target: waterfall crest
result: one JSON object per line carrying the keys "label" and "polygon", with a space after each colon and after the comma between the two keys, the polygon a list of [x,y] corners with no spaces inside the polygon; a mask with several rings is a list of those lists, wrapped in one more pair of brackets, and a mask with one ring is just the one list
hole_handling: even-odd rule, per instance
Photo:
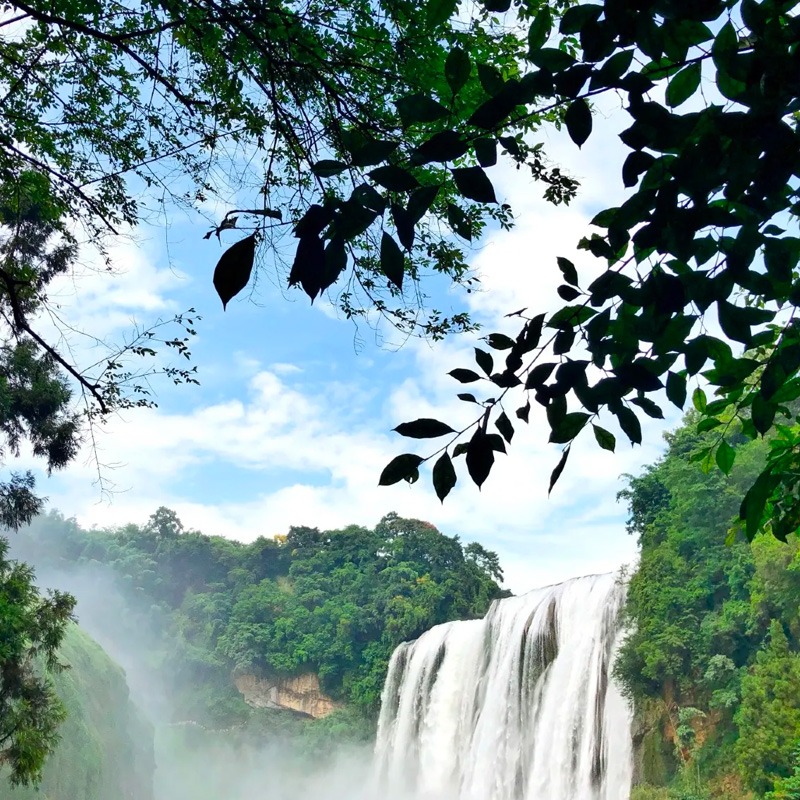
{"label": "waterfall crest", "polygon": [[580,578],[495,602],[483,620],[453,622],[433,627],[414,642],[402,644],[394,651],[383,692],[375,754],[381,795],[437,800],[626,800],[629,796],[632,773],[631,710],[610,675],[621,634],[617,618],[626,591],[613,574]]}

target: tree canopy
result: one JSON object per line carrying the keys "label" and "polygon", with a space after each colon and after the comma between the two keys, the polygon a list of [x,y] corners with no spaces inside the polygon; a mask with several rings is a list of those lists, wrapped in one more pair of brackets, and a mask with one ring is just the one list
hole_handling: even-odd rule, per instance
{"label": "tree canopy", "polygon": [[797,299],[798,100],[796,92],[798,20],[786,0],[713,0],[690,4],[670,2],[538,3],[489,0],[468,8],[452,0],[431,0],[421,8],[401,2],[288,5],[247,2],[232,7],[205,0],[199,3],[11,3],[2,27],[0,58],[20,77],[6,82],[0,160],[5,181],[31,168],[46,176],[64,208],[96,231],[143,220],[165,201],[193,203],[229,192],[237,201],[206,236],[247,233],[222,254],[213,281],[224,305],[249,283],[257,254],[275,258],[291,235],[296,241],[287,279],[314,299],[330,289],[346,316],[360,318],[375,310],[403,330],[433,336],[475,328],[468,315],[418,311],[428,278],[438,273],[464,285],[474,280],[462,249],[491,225],[512,225],[514,211],[500,202],[489,175],[501,155],[542,182],[547,201],[568,202],[578,187],[560,168],[549,165],[534,132],[543,123],[563,124],[578,147],[592,135],[594,98],[614,92],[632,123],[619,137],[629,152],[619,179],[628,192],[622,206],[601,210],[579,246],[607,266],[588,286],[571,260],[558,258],[563,306],[553,314],[522,309],[519,335],[489,334],[475,354],[477,368],[454,368],[453,379],[479,387],[459,397],[478,406],[473,424],[460,431],[434,419],[399,425],[399,433],[416,438],[450,437],[434,454],[402,454],[383,471],[381,483],[416,479],[420,464],[434,458],[434,488],[443,499],[458,479],[452,458],[465,455],[467,473],[480,487],[515,428],[541,405],[562,455],[551,477],[551,489],[562,472],[576,437],[591,430],[600,448],[615,449],[615,427],[634,444],[641,441],[641,415],[660,418],[664,398],[682,409],[690,398],[716,436],[698,458],[727,472],[735,455],[728,439],[734,419],[753,437],[780,426],[770,458],[739,509],[748,536],[766,522],[780,539],[800,521],[793,480],[797,434],[789,404],[800,395],[800,347],[792,310]]}

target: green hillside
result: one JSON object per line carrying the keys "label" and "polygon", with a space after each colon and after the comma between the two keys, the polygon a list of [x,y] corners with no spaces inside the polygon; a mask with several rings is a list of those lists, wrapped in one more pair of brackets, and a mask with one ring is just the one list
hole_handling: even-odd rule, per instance
{"label": "green hillside", "polygon": [[70,667],[53,675],[55,688],[66,708],[67,717],[60,729],[61,740],[45,764],[42,782],[38,790],[31,787],[11,788],[7,781],[0,781],[0,800],[153,800],[153,731],[130,700],[124,672],[110,658],[100,646],[76,625],[71,625],[60,650],[60,661]]}

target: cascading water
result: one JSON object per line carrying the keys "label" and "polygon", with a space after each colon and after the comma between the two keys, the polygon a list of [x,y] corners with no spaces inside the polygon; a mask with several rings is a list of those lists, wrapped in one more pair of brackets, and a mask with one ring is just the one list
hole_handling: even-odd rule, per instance
{"label": "cascading water", "polygon": [[621,634],[618,618],[626,589],[612,574],[581,578],[495,602],[484,619],[443,624],[430,629],[416,641],[400,645],[393,654],[383,693],[376,748],[378,779],[382,796],[439,800],[627,800],[632,778],[631,710],[610,676]]}

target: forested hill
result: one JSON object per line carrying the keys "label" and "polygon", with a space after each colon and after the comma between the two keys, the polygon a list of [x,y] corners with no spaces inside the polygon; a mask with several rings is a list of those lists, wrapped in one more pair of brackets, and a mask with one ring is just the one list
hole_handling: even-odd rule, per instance
{"label": "forested hill", "polygon": [[[355,526],[329,531],[293,526],[286,535],[244,543],[185,529],[174,512],[161,507],[144,526],[130,525],[114,530],[84,530],[55,511],[41,517],[15,539],[15,556],[34,563],[45,587],[59,581],[78,596],[77,616],[102,632],[101,641],[117,658],[119,647],[129,644],[141,650],[141,660],[167,681],[171,716],[217,725],[235,724],[248,714],[231,676],[244,673],[286,677],[312,672],[318,675],[323,691],[371,714],[376,709],[390,654],[399,642],[417,637],[437,622],[483,616],[492,599],[502,594],[496,581],[503,577],[495,554],[474,543],[463,546],[457,537],[444,536],[429,523],[387,515],[373,530]],[[121,658],[133,680],[135,674]]]}
{"label": "forested hill", "polygon": [[786,544],[764,533],[750,543],[731,527],[744,492],[763,466],[769,441],[732,437],[737,452],[729,477],[714,467],[705,473],[697,459],[714,439],[715,431],[698,434],[691,423],[667,437],[668,451],[659,461],[630,482],[623,494],[630,504],[630,531],[639,537],[641,561],[630,582],[628,613],[634,629],[623,649],[616,669],[635,701],[637,710],[638,779],[646,784],[634,790],[633,800],[736,800],[766,796],[772,800],[800,799],[800,548],[794,534]]}

